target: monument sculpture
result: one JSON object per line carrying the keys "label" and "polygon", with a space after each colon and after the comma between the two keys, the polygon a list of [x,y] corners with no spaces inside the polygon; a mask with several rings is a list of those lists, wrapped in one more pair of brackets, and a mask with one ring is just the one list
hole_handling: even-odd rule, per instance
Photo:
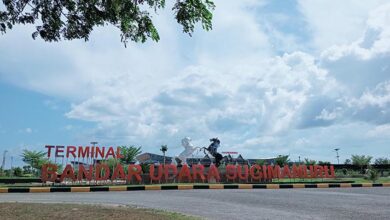
{"label": "monument sculpture", "polygon": [[192,156],[196,149],[198,149],[196,146],[195,148],[191,142],[193,140],[189,137],[186,137],[181,140],[181,143],[184,148],[184,151],[181,152],[178,157],[175,158],[177,164],[181,164],[182,162],[186,163],[186,159]]}
{"label": "monument sculpture", "polygon": [[203,149],[205,155],[209,154],[213,157],[215,158],[215,163],[217,167],[221,164],[221,159],[222,161],[223,157],[219,152],[218,154],[218,149],[220,145],[220,140],[217,138],[211,138],[210,140],[211,144],[206,148],[207,147],[199,148],[201,147],[196,147],[191,143],[191,139],[190,137],[186,137],[182,139],[181,143],[185,150],[181,152],[175,159],[175,160],[178,165],[182,165],[182,163],[186,163],[187,158],[192,157],[193,153],[198,149],[201,151]]}
{"label": "monument sculpture", "polygon": [[211,138],[210,141],[211,143],[208,148],[204,148],[204,150],[209,152],[215,159],[215,163],[218,168],[221,163],[222,158],[223,160],[223,156],[217,151],[220,145],[220,140],[217,138]]}

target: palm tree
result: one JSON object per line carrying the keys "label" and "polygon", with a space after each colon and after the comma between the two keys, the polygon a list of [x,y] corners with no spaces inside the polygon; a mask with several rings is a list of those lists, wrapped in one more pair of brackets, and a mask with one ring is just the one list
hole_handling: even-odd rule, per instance
{"label": "palm tree", "polygon": [[312,160],[308,158],[306,158],[304,159],[305,163],[304,161],[305,165],[307,165],[308,166],[317,164],[317,161],[316,160]]}
{"label": "palm tree", "polygon": [[351,159],[346,159],[344,163],[346,165],[351,165],[352,163]]}
{"label": "palm tree", "polygon": [[376,164],[374,165],[385,165],[390,164],[390,159],[386,158],[377,158],[374,163]]}
{"label": "palm tree", "polygon": [[278,166],[282,166],[288,164],[290,162],[289,155],[279,155],[279,156],[275,158],[275,164],[280,165]]}
{"label": "palm tree", "polygon": [[358,155],[352,155],[351,160],[352,160],[352,164],[360,167],[361,171],[362,174],[363,172],[363,167],[369,165],[372,159],[372,156]]}
{"label": "palm tree", "polygon": [[45,158],[46,153],[41,151],[30,150],[24,149],[22,155],[21,155],[23,162],[24,162],[28,164],[34,169],[39,170],[44,165],[42,164],[46,164],[50,162],[48,158]]}
{"label": "palm tree", "polygon": [[163,163],[165,165],[166,158],[165,154],[168,149],[167,145],[162,145],[160,151],[164,152],[163,153],[164,158]]}
{"label": "palm tree", "polygon": [[133,162],[135,162],[134,161],[138,155],[142,153],[141,148],[141,147],[127,146],[121,146],[120,148],[123,156],[124,157],[120,159],[121,163],[125,164],[129,164]]}

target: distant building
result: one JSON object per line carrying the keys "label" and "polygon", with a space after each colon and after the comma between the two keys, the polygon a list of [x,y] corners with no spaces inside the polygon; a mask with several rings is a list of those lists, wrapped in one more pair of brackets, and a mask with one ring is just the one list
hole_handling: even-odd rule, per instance
{"label": "distant building", "polygon": [[[163,164],[164,162],[164,156],[162,155],[155,154],[151,153],[143,153],[139,155],[135,158],[140,162],[138,163],[154,164],[158,163]],[[166,156],[165,158],[165,162],[168,164],[170,164],[172,161],[172,157],[170,157]]]}
{"label": "distant building", "polygon": [[[229,164],[251,165],[257,163],[261,161],[266,164],[271,165],[275,164],[275,158],[251,159],[244,159],[240,153],[236,158],[233,158],[230,154],[225,157],[224,158],[222,162]],[[163,164],[164,158],[164,157],[165,156],[156,154],[150,153],[144,153],[139,155],[136,159],[141,163],[152,164]],[[211,163],[215,163],[215,162],[214,158],[210,158],[207,154],[202,158],[186,158],[188,159],[186,161],[188,165],[197,164],[201,164],[205,166],[210,166]],[[170,164],[174,158],[166,156],[166,164]]]}

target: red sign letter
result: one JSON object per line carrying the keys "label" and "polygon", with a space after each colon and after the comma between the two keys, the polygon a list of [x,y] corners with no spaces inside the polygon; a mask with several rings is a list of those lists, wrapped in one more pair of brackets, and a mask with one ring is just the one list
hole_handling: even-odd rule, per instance
{"label": "red sign letter", "polygon": [[55,148],[53,147],[55,146],[47,145],[44,147],[48,149],[47,153],[47,157],[50,157],[51,155],[51,148]]}
{"label": "red sign letter", "polygon": [[48,181],[55,182],[57,175],[56,170],[57,172],[57,166],[53,164],[45,164],[42,166],[41,175],[42,182],[46,182]]}
{"label": "red sign letter", "polygon": [[185,178],[187,178],[189,182],[190,181],[192,180],[189,168],[188,167],[185,163],[181,168],[181,169],[178,175],[178,180],[181,181]]}
{"label": "red sign letter", "polygon": [[204,175],[204,166],[200,164],[195,164],[197,165],[192,165],[193,179],[196,180],[198,176],[199,176],[202,181],[204,181],[206,179]]}
{"label": "red sign letter", "polygon": [[72,179],[70,180],[75,181],[76,179],[73,169],[73,167],[70,164],[66,165],[66,166],[62,174],[61,175],[60,180],[62,183],[64,179],[67,178]]}
{"label": "red sign letter", "polygon": [[93,180],[92,179],[93,167],[92,165],[89,165],[89,168],[87,172],[85,168],[82,164],[79,164],[78,174],[78,178],[76,178],[80,181],[82,180],[85,175],[85,178],[89,181]]}
{"label": "red sign letter", "polygon": [[[96,167],[95,179],[98,180],[107,180],[109,178],[110,172],[109,166],[106,164],[97,164]],[[103,176],[102,175],[102,170],[104,171]]]}
{"label": "red sign letter", "polygon": [[162,177],[163,173],[163,166],[160,164],[158,167],[157,176],[155,176],[155,167],[153,163],[152,165],[151,163],[149,172],[150,180],[153,181],[160,181]]}
{"label": "red sign letter", "polygon": [[129,165],[128,167],[128,171],[127,180],[130,181],[131,181],[133,175],[135,177],[138,182],[142,182],[142,179],[140,175],[142,171],[142,169],[140,165]]}
{"label": "red sign letter", "polygon": [[217,181],[221,180],[220,179],[219,171],[218,170],[216,166],[215,165],[211,165],[209,168],[208,175],[208,180],[211,181],[209,180],[213,178]]}
{"label": "red sign letter", "polygon": [[112,176],[112,180],[114,180],[118,178],[119,175],[119,179],[124,180],[125,178],[125,173],[123,168],[121,164],[118,163],[115,169],[114,168],[114,172]]}
{"label": "red sign letter", "polygon": [[226,166],[226,178],[229,180],[235,180],[237,177],[236,167],[233,165],[229,165],[231,164],[227,165]]}
{"label": "red sign letter", "polygon": [[262,177],[261,166],[257,165],[253,165],[250,169],[250,173],[251,179],[259,181]]}

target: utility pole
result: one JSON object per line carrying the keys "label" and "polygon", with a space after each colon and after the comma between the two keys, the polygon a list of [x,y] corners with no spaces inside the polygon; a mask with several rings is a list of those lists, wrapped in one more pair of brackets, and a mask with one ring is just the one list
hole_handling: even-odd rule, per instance
{"label": "utility pole", "polygon": [[3,153],[3,157],[2,161],[1,170],[4,170],[5,163],[6,157],[6,155],[8,151],[6,149]]}
{"label": "utility pole", "polygon": [[13,168],[13,156],[11,156],[11,178],[13,175],[13,171],[14,173]]}
{"label": "utility pole", "polygon": [[[95,167],[95,160],[92,154],[91,156],[93,167]],[[97,141],[93,141],[91,142],[90,142],[93,146],[95,149],[95,145],[99,143]],[[95,150],[96,152],[96,149]]]}
{"label": "utility pole", "polygon": [[341,148],[338,148],[334,149],[336,152],[337,163],[340,164],[339,161],[339,153],[338,153],[340,149]]}
{"label": "utility pole", "polygon": [[168,149],[167,145],[162,145],[160,151],[164,152],[163,153],[163,158],[164,156],[163,161],[164,166],[165,166],[166,158],[165,154]]}
{"label": "utility pole", "polygon": [[[95,149],[95,145],[99,143],[97,141],[93,141],[91,142],[90,142],[93,146]],[[95,161],[92,155],[91,157],[93,166],[94,164],[95,166]]]}

